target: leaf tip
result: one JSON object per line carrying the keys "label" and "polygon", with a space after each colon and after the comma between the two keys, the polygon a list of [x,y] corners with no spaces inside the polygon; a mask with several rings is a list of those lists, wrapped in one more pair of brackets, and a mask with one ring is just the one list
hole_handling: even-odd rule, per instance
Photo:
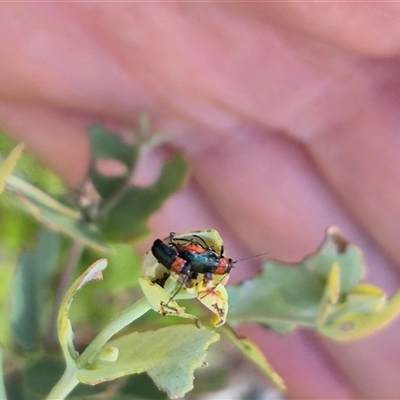
{"label": "leaf tip", "polygon": [[108,263],[106,259],[101,259],[97,261],[88,269],[87,274],[83,277],[81,282],[78,288],[79,289],[84,285],[89,282],[103,279],[103,276],[102,271],[107,267]]}

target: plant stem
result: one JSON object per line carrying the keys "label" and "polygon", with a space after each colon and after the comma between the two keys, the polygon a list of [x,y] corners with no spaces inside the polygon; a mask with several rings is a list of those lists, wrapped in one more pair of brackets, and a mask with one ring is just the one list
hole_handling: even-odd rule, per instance
{"label": "plant stem", "polygon": [[96,337],[76,360],[76,364],[78,369],[86,367],[87,363],[91,361],[92,357],[98,353],[111,337],[123,328],[147,312],[151,307],[147,299],[144,297],[126,309],[109,323]]}
{"label": "plant stem", "polygon": [[67,367],[63,375],[57,383],[53,388],[50,393],[46,398],[46,400],[63,400],[75,387],[79,382],[76,376],[76,368],[74,367],[72,368],[67,366]]}
{"label": "plant stem", "polygon": [[76,377],[78,370],[86,367],[88,363],[101,349],[113,335],[148,311],[151,308],[147,299],[144,297],[126,309],[109,323],[96,337],[88,346],[82,354],[73,362],[67,365],[65,372],[57,384],[53,388],[45,400],[63,400],[79,382],[79,381]]}

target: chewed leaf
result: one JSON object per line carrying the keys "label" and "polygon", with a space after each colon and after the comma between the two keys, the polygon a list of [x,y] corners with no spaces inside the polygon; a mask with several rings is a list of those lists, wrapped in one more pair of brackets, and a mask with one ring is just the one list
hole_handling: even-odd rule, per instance
{"label": "chewed leaf", "polygon": [[[160,208],[164,201],[182,187],[185,181],[187,166],[182,154],[177,153],[162,165],[159,176],[152,184],[145,186],[136,186],[132,179],[136,169],[145,153],[165,139],[161,134],[150,134],[150,129],[145,118],[141,118],[136,129],[130,132],[131,136],[124,141],[121,137],[99,126],[91,128],[88,133],[91,145],[91,159],[90,178],[97,192],[101,197],[98,210],[98,218],[95,218],[101,232],[107,239],[118,242],[138,240],[148,234],[147,222],[151,215]],[[120,173],[113,175],[105,173],[101,170],[99,162],[107,160],[112,162]]]}
{"label": "chewed leaf", "polygon": [[356,246],[349,243],[346,239],[342,237],[337,227],[333,226],[327,229],[326,239],[315,253],[305,258],[300,265],[309,270],[314,274],[326,280],[331,272],[331,266],[335,263],[339,266],[340,272],[340,293],[348,293],[364,278],[366,269],[365,263],[360,249]]}
{"label": "chewed leaf", "polygon": [[77,353],[74,348],[73,343],[73,333],[70,320],[69,321],[68,315],[69,309],[75,294],[80,288],[90,281],[102,279],[102,272],[107,266],[107,260],[101,259],[93,264],[75,281],[66,294],[61,305],[59,310],[57,323],[58,327],[58,333],[59,339],[67,364],[72,362],[77,357]]}
{"label": "chewed leaf", "polygon": [[281,390],[287,389],[283,380],[276,372],[269,363],[262,352],[254,342],[247,338],[243,337],[238,337],[233,331],[228,328],[223,330],[228,336],[231,340],[243,353],[247,357],[258,366],[271,381]]}
{"label": "chewed leaf", "polygon": [[370,284],[362,283],[354,288],[354,289],[346,298],[346,306],[354,311],[361,313],[368,313],[380,311],[386,305],[387,301],[387,296],[385,292],[381,289],[377,287]]}
{"label": "chewed leaf", "polygon": [[91,147],[92,155],[96,160],[103,159],[115,159],[125,164],[130,169],[136,161],[137,157],[137,154],[133,154],[135,147],[124,142],[117,136],[108,131],[101,126],[93,126],[88,131]]}
{"label": "chewed leaf", "polygon": [[[291,324],[314,327],[318,324],[318,319],[324,317],[327,310],[326,296],[332,296],[332,292],[340,288],[339,295],[343,295],[357,285],[364,274],[365,268],[360,250],[355,246],[348,243],[340,236],[336,228],[329,228],[326,239],[317,252],[307,257],[298,264],[290,264],[272,260],[265,263],[264,267],[260,275],[235,287],[229,287],[230,309],[229,322],[259,322],[274,327],[274,325],[282,326],[282,323],[289,328]],[[340,279],[338,285],[337,278],[330,276],[333,265],[337,265]]]}
{"label": "chewed leaf", "polygon": [[196,287],[197,297],[201,303],[214,313],[211,322],[215,327],[219,327],[225,323],[228,312],[228,295],[224,286],[221,284],[215,286],[211,281],[211,285],[205,285],[202,280]]}
{"label": "chewed leaf", "polygon": [[198,320],[195,316],[184,312],[184,308],[180,307],[178,303],[173,299],[171,298],[171,294],[169,293],[163,288],[157,284],[152,282],[148,279],[143,277],[139,277],[139,283],[144,294],[153,310],[162,314],[163,315],[171,315]]}
{"label": "chewed leaf", "polygon": [[265,324],[280,333],[287,333],[300,326],[317,329],[322,333],[338,340],[349,340],[371,334],[388,324],[399,312],[399,295],[395,295],[386,305],[386,295],[381,289],[362,282],[366,269],[361,252],[357,247],[347,242],[339,233],[338,228],[332,227],[328,229],[326,239],[317,252],[307,257],[300,263],[296,265],[273,261],[267,262],[259,276],[238,286],[228,289],[230,300],[230,312],[228,321],[232,323],[249,322]]}
{"label": "chewed leaf", "polygon": [[242,323],[247,322],[264,324],[273,327],[277,322],[281,329],[283,323],[290,331],[292,324],[299,325],[312,326],[316,323],[316,319],[319,311],[319,303],[323,297],[325,282],[307,269],[273,261],[266,263],[260,275],[237,286],[227,288],[229,299],[229,310],[228,323]]}
{"label": "chewed leaf", "polygon": [[[369,335],[383,328],[387,325],[400,314],[400,290],[395,294],[386,304],[382,305],[382,296],[376,296],[376,290],[371,290],[370,300],[365,293],[363,299],[358,299],[357,303],[350,301],[346,308],[346,305],[340,309],[340,316],[330,318],[323,326],[319,327],[319,332],[336,340],[344,341],[355,340]],[[366,312],[369,308],[370,312]]]}
{"label": "chewed leaf", "polygon": [[107,343],[107,347],[119,348],[119,358],[114,362],[104,361],[100,359],[94,360],[91,368],[79,370],[77,376],[82,383],[94,384],[114,379],[128,374],[139,373],[146,371],[154,381],[157,386],[168,393],[169,397],[174,398],[181,397],[193,388],[194,371],[197,367],[205,365],[206,350],[211,344],[219,339],[219,334],[205,329],[191,325],[175,325],[154,331],[140,332],[134,332],[111,341]]}
{"label": "chewed leaf", "polygon": [[6,158],[0,161],[0,193],[2,192],[5,186],[7,180],[16,166],[17,162],[21,156],[24,146],[23,144],[18,144],[20,145],[16,146]]}
{"label": "chewed leaf", "polygon": [[103,235],[107,238],[114,241],[119,241],[136,240],[143,237],[149,233],[147,226],[148,220],[152,214],[160,208],[165,200],[182,188],[186,177],[187,165],[183,155],[178,153],[164,163],[157,179],[150,186],[128,186],[122,196],[116,196],[121,188],[122,182],[111,181],[110,178],[97,175],[95,179],[96,189],[101,193],[107,192],[109,198],[116,198],[117,200],[100,222],[100,228]]}

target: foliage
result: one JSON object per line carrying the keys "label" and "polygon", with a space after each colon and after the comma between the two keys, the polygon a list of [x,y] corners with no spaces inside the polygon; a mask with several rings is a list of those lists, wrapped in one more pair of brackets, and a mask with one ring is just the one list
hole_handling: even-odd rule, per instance
{"label": "foliage", "polygon": [[[182,188],[186,175],[186,166],[183,156],[177,152],[163,164],[155,181],[146,186],[135,185],[133,177],[146,154],[165,140],[165,136],[151,133],[146,119],[142,116],[136,129],[123,137],[114,134],[97,125],[88,131],[92,157],[89,175],[79,194],[60,193],[63,185],[50,174],[35,174],[46,177],[42,183],[36,175],[33,183],[13,172],[24,147],[18,144],[0,164],[0,191],[6,188],[0,207],[0,221],[2,228],[0,254],[0,305],[10,310],[9,319],[0,319],[0,338],[6,349],[0,354],[7,362],[4,385],[0,383],[0,397],[21,398],[65,398],[71,391],[71,396],[87,396],[105,391],[121,398],[143,397],[164,398],[149,385],[138,385],[144,372],[171,398],[181,397],[192,389],[195,370],[206,365],[207,354],[219,347],[212,344],[223,338],[230,341],[280,389],[286,385],[251,339],[237,336],[233,328],[244,323],[259,324],[280,334],[287,334],[298,328],[311,329],[334,340],[354,340],[372,334],[386,325],[400,313],[400,291],[389,300],[381,289],[363,281],[366,269],[360,249],[343,238],[336,227],[329,228],[325,240],[316,251],[297,264],[289,264],[274,260],[267,261],[259,275],[236,286],[224,288],[229,276],[214,275],[210,281],[202,271],[190,275],[190,284],[179,274],[159,262],[149,250],[141,263],[131,245],[149,234],[147,224],[150,217],[172,195]],[[199,247],[201,252],[212,252],[224,259],[222,239],[214,229],[174,234],[176,239]],[[119,166],[119,174],[106,175],[100,166],[105,160]],[[201,304],[207,308],[212,319],[202,317]],[[53,355],[60,343],[63,361]],[[30,220],[15,211],[15,206],[34,218]],[[17,220],[20,228],[12,230],[10,226]],[[33,165],[31,160],[25,161],[23,155],[21,164]],[[57,188],[55,194],[48,194],[50,186]],[[14,250],[21,247],[18,261]],[[166,237],[163,242],[173,246]],[[0,145],[6,142],[0,136]],[[140,392],[146,386],[148,393]]]}
{"label": "foliage", "polygon": [[328,229],[326,239],[318,250],[298,264],[292,265],[273,260],[266,263],[260,275],[228,290],[231,310],[229,317],[231,323],[240,322],[260,323],[268,326],[282,334],[286,334],[299,327],[313,328],[321,334],[337,340],[353,340],[366,336],[383,327],[398,315],[400,308],[400,290],[388,301],[385,293],[378,287],[362,282],[366,269],[361,252],[356,246],[345,241],[335,226]]}

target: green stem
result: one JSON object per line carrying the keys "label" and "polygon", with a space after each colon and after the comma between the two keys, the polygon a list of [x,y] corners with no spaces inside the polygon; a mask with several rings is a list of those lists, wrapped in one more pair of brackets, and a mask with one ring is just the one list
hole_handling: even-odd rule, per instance
{"label": "green stem", "polygon": [[56,385],[55,385],[50,393],[46,398],[46,400],[63,400],[75,387],[79,382],[76,376],[76,368],[67,367],[63,375]]}
{"label": "green stem", "polygon": [[112,336],[117,333],[123,328],[147,312],[151,308],[147,299],[144,296],[131,306],[126,309],[109,323],[96,337],[76,360],[77,369],[84,368],[90,362],[93,356],[96,355]]}
{"label": "green stem", "polygon": [[84,368],[90,361],[100,350],[114,334],[118,332],[123,328],[144,314],[151,308],[147,299],[144,297],[126,309],[108,324],[96,337],[88,346],[85,350],[76,360],[66,367],[64,374],[45,400],[63,400],[79,382],[76,377],[78,370]]}

